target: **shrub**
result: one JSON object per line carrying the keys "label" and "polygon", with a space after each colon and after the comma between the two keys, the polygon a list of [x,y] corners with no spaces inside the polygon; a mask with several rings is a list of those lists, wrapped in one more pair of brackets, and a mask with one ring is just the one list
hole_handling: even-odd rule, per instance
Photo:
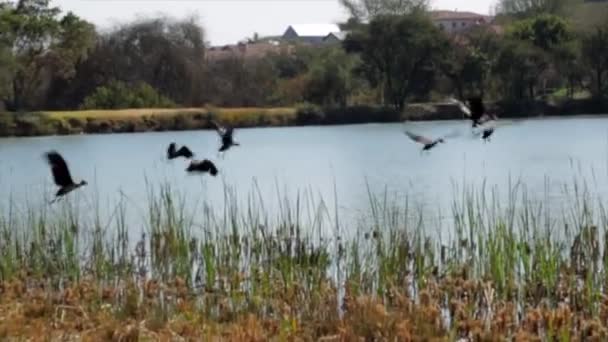
{"label": "shrub", "polygon": [[139,108],[161,108],[174,107],[175,105],[170,99],[160,94],[148,84],[144,82],[138,82],[132,86],[120,81],[113,81],[106,85],[96,88],[94,92],[86,97],[81,107],[83,109],[116,109]]}
{"label": "shrub", "polygon": [[324,119],[324,115],[322,110],[319,106],[312,104],[307,103],[296,106],[296,120],[297,124],[303,125],[310,124],[318,124],[322,123]]}

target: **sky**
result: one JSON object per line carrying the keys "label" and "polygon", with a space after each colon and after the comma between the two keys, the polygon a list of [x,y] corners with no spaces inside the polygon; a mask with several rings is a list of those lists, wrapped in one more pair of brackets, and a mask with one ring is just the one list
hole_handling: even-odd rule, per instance
{"label": "sky", "polygon": [[[335,23],[343,21],[349,16],[337,0],[171,0],[51,0],[52,6],[58,6],[64,11],[70,11],[102,28],[109,28],[118,23],[125,23],[137,17],[148,17],[163,14],[176,18],[182,18],[193,15],[197,16],[206,33],[206,40],[213,45],[233,44],[242,39],[253,36],[256,31],[260,36],[281,35],[290,24],[304,24]],[[472,11],[482,14],[490,14],[494,0],[431,0],[431,8],[465,11]]]}

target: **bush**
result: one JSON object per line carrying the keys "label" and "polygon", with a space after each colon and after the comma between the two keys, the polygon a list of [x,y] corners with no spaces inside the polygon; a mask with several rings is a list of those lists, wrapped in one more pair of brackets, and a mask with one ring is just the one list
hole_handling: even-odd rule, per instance
{"label": "bush", "polygon": [[325,122],[328,124],[351,124],[375,122],[395,122],[400,121],[401,115],[398,111],[388,107],[376,106],[367,106],[362,105],[358,106],[342,107],[325,108]]}
{"label": "bush", "polygon": [[120,81],[113,81],[106,85],[96,88],[92,94],[86,97],[80,109],[116,109],[139,108],[161,108],[174,107],[175,105],[171,100],[166,97],[161,95],[153,88],[148,84],[144,82],[138,82],[132,86]]}
{"label": "bush", "polygon": [[301,125],[314,124],[321,124],[324,120],[324,115],[322,110],[319,106],[312,104],[307,103],[296,106],[296,120],[297,124]]}

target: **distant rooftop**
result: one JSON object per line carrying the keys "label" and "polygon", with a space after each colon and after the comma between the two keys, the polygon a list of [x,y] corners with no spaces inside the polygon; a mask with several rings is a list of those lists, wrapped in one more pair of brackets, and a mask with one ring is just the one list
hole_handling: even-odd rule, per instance
{"label": "distant rooftop", "polygon": [[289,26],[295,31],[298,36],[303,37],[324,37],[333,32],[339,32],[341,31],[338,25],[334,24],[298,24]]}
{"label": "distant rooftop", "polygon": [[332,32],[327,35],[328,36],[332,35],[336,37],[336,38],[340,40],[344,40],[346,37],[348,33],[349,32],[344,31],[340,31],[338,32]]}
{"label": "distant rooftop", "polygon": [[431,16],[433,20],[474,20],[482,18],[486,21],[490,16],[476,13],[472,12],[463,11],[437,10],[433,10],[435,11],[431,11]]}

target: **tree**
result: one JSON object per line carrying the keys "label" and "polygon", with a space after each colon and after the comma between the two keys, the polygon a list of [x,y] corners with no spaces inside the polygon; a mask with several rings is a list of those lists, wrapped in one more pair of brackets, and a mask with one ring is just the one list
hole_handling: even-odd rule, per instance
{"label": "tree", "polygon": [[351,91],[351,74],[354,63],[354,59],[345,53],[342,49],[333,48],[329,48],[325,51],[322,51],[318,57],[313,61],[306,78],[307,82],[304,91],[304,96],[307,101],[320,105],[335,105],[346,106],[348,96]]}
{"label": "tree", "polygon": [[444,36],[433,24],[428,17],[416,13],[403,16],[380,16],[375,18],[362,30],[355,31],[347,36],[344,43],[345,49],[349,52],[358,52],[361,57],[362,72],[372,85],[379,85],[384,93],[383,98],[399,111],[403,108],[407,99],[414,97],[424,98],[429,92],[433,84],[437,64],[442,50],[448,46]]}
{"label": "tree", "polygon": [[531,43],[527,41],[507,40],[502,47],[493,71],[502,83],[504,96],[512,99],[516,99],[520,100],[525,98],[534,99],[536,94],[536,88],[542,75],[547,69],[549,65],[549,58],[545,52]]}
{"label": "tree", "polygon": [[154,88],[143,82],[138,82],[132,85],[128,85],[123,82],[117,81],[112,81],[106,86],[98,87],[92,94],[85,98],[81,107],[83,109],[115,109],[138,108],[173,107],[174,105],[169,99],[159,94]]}
{"label": "tree", "polygon": [[595,31],[584,36],[582,43],[584,60],[590,72],[590,78],[592,81],[592,86],[590,87],[595,96],[602,97],[608,92],[608,87],[607,83],[608,77],[608,25],[604,25],[603,27],[597,27]]}
{"label": "tree", "polygon": [[200,105],[204,103],[203,83],[204,69],[204,30],[197,22],[196,17],[187,17],[183,19],[173,19],[165,17],[154,17],[141,19],[121,25],[98,37],[94,48],[87,59],[76,65],[77,74],[76,78],[67,83],[57,79],[52,88],[56,91],[52,99],[55,107],[73,107],[78,105],[97,88],[115,80],[131,84],[141,81],[150,85],[161,94],[182,105]]}
{"label": "tree", "polygon": [[508,33],[509,37],[530,42],[536,46],[543,49],[548,50],[561,45],[573,38],[573,34],[567,22],[562,18],[555,15],[547,14],[542,14],[531,18],[517,21],[508,28]]}
{"label": "tree", "polygon": [[[427,9],[430,1],[428,0],[340,0],[340,2],[348,11],[352,18],[354,18],[356,22],[366,22],[378,16],[387,15],[402,15],[411,13],[415,11]],[[351,21],[350,24],[355,23]]]}
{"label": "tree", "polygon": [[581,44],[577,39],[572,41],[568,42],[554,48],[553,56],[555,68],[558,74],[562,76],[566,83],[567,95],[570,99],[574,96],[575,88],[581,85],[585,70],[582,63]]}
{"label": "tree", "polygon": [[565,14],[576,5],[582,2],[581,0],[499,0],[498,4],[496,9],[497,13],[511,15],[520,18],[525,18],[543,14],[548,14],[561,15]]}
{"label": "tree", "polygon": [[20,0],[15,6],[5,3],[0,11],[0,25],[3,29],[2,39],[4,45],[10,50],[11,70],[7,73],[10,90],[4,94],[4,100],[11,109],[18,110],[31,103],[35,94],[47,92],[43,85],[53,77],[68,78],[74,75],[74,66],[80,59],[84,57],[91,46],[95,35],[94,27],[71,13],[67,13],[63,18],[59,18],[60,10],[55,7],[49,7],[49,0]]}
{"label": "tree", "polygon": [[490,61],[488,56],[482,51],[478,47],[456,43],[452,43],[451,48],[446,50],[447,54],[443,57],[443,61],[440,65],[442,71],[452,82],[460,99],[465,98],[465,92],[483,95],[485,91],[485,81],[490,69]]}

